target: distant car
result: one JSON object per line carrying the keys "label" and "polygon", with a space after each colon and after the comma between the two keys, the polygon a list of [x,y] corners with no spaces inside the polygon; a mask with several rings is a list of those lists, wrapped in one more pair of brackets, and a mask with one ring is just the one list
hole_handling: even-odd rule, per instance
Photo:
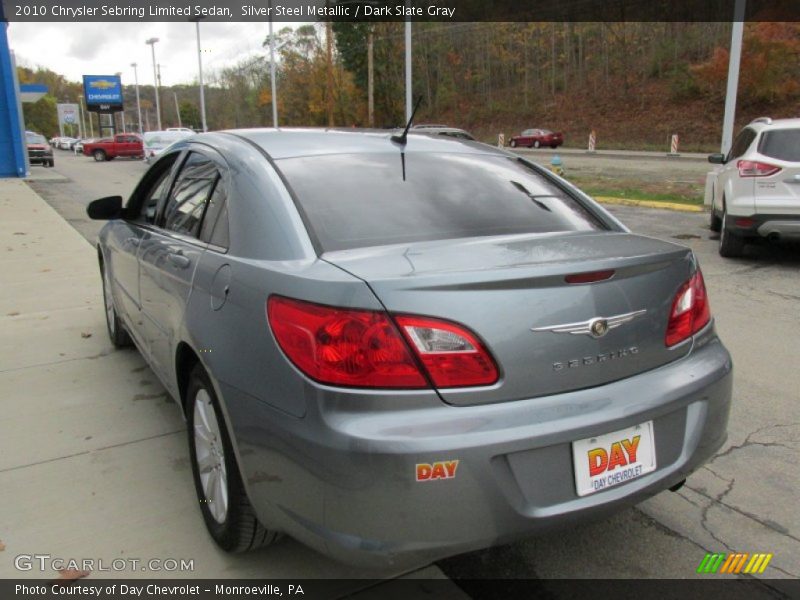
{"label": "distant car", "polygon": [[[198,508],[212,538],[226,551],[241,551],[269,544],[282,532],[343,561],[405,568],[611,513],[681,484],[725,443],[733,380],[731,357],[718,338],[697,256],[686,246],[632,233],[601,206],[541,166],[502,149],[442,137],[381,132],[249,129],[201,134],[173,143],[143,176],[124,208],[121,196],[109,196],[88,204],[89,217],[108,221],[98,235],[97,254],[109,335],[114,346],[135,345],[184,413]],[[161,506],[154,517],[165,521],[176,507]]]}
{"label": "distant car", "polygon": [[172,128],[168,128],[164,131],[173,132],[186,132],[192,134],[196,133],[193,129],[184,127],[174,127]]}
{"label": "distant car", "polygon": [[474,141],[476,139],[469,133],[462,129],[445,126],[433,125],[422,125],[412,127],[409,131],[409,133],[429,135],[437,135],[454,138]]}
{"label": "distant car", "polygon": [[192,130],[172,128],[164,131],[147,132],[143,134],[144,156],[144,160],[149,164],[153,161],[172,144],[179,140],[195,134]]}
{"label": "distant car", "polygon": [[528,147],[537,148],[545,146],[556,148],[563,144],[563,134],[560,132],[555,132],[545,129],[528,129],[523,131],[520,135],[512,137],[509,143],[510,147]]}
{"label": "distant car", "polygon": [[58,148],[62,150],[71,150],[71,146],[76,140],[75,138],[67,137],[60,137],[58,143]]}
{"label": "distant car", "polygon": [[91,142],[87,142],[83,144],[83,154],[87,156],[92,156],[96,162],[108,161],[118,157],[143,158],[144,152],[142,138],[134,134],[118,134],[111,138],[105,138]]}
{"label": "distant car", "polygon": [[47,140],[43,135],[30,131],[26,131],[26,143],[29,162],[31,165],[36,164],[40,164],[46,167],[54,167],[54,161],[52,149]]}
{"label": "distant car", "polygon": [[736,257],[741,255],[748,240],[763,239],[800,239],[800,118],[775,120],[765,117],[754,120],[739,133],[727,155],[713,154],[708,157],[709,163],[721,165],[707,175],[706,186],[706,204],[710,206],[710,229],[720,232],[719,253],[724,257]]}
{"label": "distant car", "polygon": [[94,142],[97,138],[87,138],[81,139],[76,141],[72,148],[75,154],[82,154],[83,150],[84,144]]}

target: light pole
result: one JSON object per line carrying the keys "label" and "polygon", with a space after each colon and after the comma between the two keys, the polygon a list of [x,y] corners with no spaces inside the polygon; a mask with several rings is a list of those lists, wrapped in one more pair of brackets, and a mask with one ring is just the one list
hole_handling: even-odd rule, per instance
{"label": "light pole", "polygon": [[277,103],[276,92],[275,56],[275,42],[273,32],[272,5],[271,0],[268,4],[270,17],[269,22],[270,57],[271,98],[272,100],[273,127],[278,129]]}
{"label": "light pole", "polygon": [[137,108],[138,120],[138,125],[139,133],[142,134],[143,133],[142,124],[142,119],[139,90],[138,83],[137,63],[133,62],[130,66],[134,69],[135,84],[135,88]]}
{"label": "light pole", "polygon": [[202,65],[201,46],[199,22],[202,17],[198,17],[194,19],[196,27],[196,38],[197,42],[198,64],[199,82],[200,92],[200,106],[202,127],[203,133],[208,131],[207,125],[205,103],[203,74]]}
{"label": "light pole", "polygon": [[156,112],[158,129],[160,132],[162,128],[161,121],[160,105],[159,96],[158,79],[156,71],[155,45],[160,39],[154,37],[146,40],[146,44],[151,46],[152,57],[154,78],[156,108]]}
{"label": "light pole", "polygon": [[[122,123],[122,129],[123,133],[126,133],[125,119],[124,106],[124,97],[123,99],[123,109],[121,113]],[[115,127],[116,127],[116,122],[115,115],[112,114],[111,117]],[[121,79],[122,73],[120,72],[116,72],[115,75]],[[120,86],[121,96],[123,91],[122,85],[120,82]]]}

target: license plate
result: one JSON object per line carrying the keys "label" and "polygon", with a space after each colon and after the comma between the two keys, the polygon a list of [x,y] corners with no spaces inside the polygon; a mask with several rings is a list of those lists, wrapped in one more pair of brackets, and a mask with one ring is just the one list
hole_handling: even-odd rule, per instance
{"label": "license plate", "polygon": [[652,420],[642,424],[594,437],[575,441],[572,444],[576,488],[578,496],[584,496],[625,483],[656,470],[655,444]]}

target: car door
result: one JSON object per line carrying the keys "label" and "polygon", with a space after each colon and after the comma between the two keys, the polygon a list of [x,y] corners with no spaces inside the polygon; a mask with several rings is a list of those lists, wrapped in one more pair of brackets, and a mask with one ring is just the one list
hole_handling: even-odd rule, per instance
{"label": "car door", "polygon": [[141,306],[140,301],[138,256],[142,240],[148,235],[148,231],[155,225],[158,208],[166,198],[176,155],[168,156],[146,174],[132,194],[126,206],[124,218],[116,222],[109,230],[105,245],[104,261],[109,272],[119,315],[143,352],[147,352],[147,345],[142,332]]}
{"label": "car door", "polygon": [[192,287],[194,272],[207,246],[199,237],[208,202],[220,178],[219,161],[207,151],[191,150],[186,155],[176,175],[167,200],[159,214],[156,227],[151,230],[142,242],[139,255],[140,291],[143,320],[153,367],[168,386],[172,384],[173,354]]}
{"label": "car door", "polygon": [[740,178],[738,167],[738,160],[748,149],[756,137],[756,132],[747,126],[739,134],[734,141],[717,178],[719,183],[715,192],[715,205],[721,214],[723,203],[723,194],[728,210],[735,214],[754,213],[754,184],[752,178]]}

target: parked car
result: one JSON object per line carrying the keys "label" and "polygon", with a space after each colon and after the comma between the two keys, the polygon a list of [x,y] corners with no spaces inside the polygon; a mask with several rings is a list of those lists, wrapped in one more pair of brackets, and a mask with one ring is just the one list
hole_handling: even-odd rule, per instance
{"label": "parked car", "polygon": [[545,129],[528,129],[523,131],[520,135],[512,137],[509,142],[510,147],[529,147],[538,148],[544,146],[548,146],[552,148],[556,148],[564,143],[563,133],[555,132]]}
{"label": "parked car", "polygon": [[168,128],[164,131],[173,132],[183,132],[187,133],[192,134],[196,133],[193,129],[185,127],[171,127],[173,128]]}
{"label": "parked car", "polygon": [[419,125],[411,128],[409,133],[432,135],[436,135],[474,141],[476,139],[469,133],[462,129],[447,126],[429,125]]}
{"label": "parked car", "polygon": [[67,137],[62,137],[58,139],[58,145],[57,147],[61,150],[70,150],[72,145],[76,140],[75,138]]}
{"label": "parked car", "polygon": [[705,204],[710,205],[710,229],[720,232],[719,253],[725,257],[740,257],[747,242],[762,239],[800,239],[800,118],[773,120],[766,117],[755,120],[745,127],[735,139],[727,155],[715,154],[709,156],[708,161],[719,166],[707,175]]}
{"label": "parked car", "polygon": [[92,156],[97,162],[107,161],[119,157],[144,158],[144,152],[142,138],[134,134],[118,134],[111,138],[105,138],[89,142],[83,144],[83,154],[87,156]]}
{"label": "parked car", "polygon": [[53,151],[46,138],[42,135],[38,133],[30,131],[25,131],[29,165],[40,164],[47,167],[54,167]]}
{"label": "parked car", "polygon": [[80,139],[76,141],[76,142],[73,146],[73,152],[76,154],[83,154],[83,148],[86,143],[90,143],[96,141],[96,138],[83,138],[85,139]]}
{"label": "parked car", "polygon": [[186,131],[173,129],[169,129],[165,131],[146,132],[143,136],[144,159],[148,164],[155,160],[167,147],[179,140],[195,134],[190,130]]}
{"label": "parked car", "polygon": [[212,538],[225,550],[244,550],[268,544],[282,531],[337,559],[354,563],[414,565],[616,511],[681,483],[725,442],[732,384],[732,360],[717,335],[697,257],[687,246],[634,234],[590,198],[535,163],[500,149],[439,137],[339,131],[251,129],[203,134],[175,142],[148,170],[125,205],[119,195],[96,200],[86,209],[92,219],[106,219],[97,247],[109,335],[117,347],[134,343],[184,412],[199,510]]}

